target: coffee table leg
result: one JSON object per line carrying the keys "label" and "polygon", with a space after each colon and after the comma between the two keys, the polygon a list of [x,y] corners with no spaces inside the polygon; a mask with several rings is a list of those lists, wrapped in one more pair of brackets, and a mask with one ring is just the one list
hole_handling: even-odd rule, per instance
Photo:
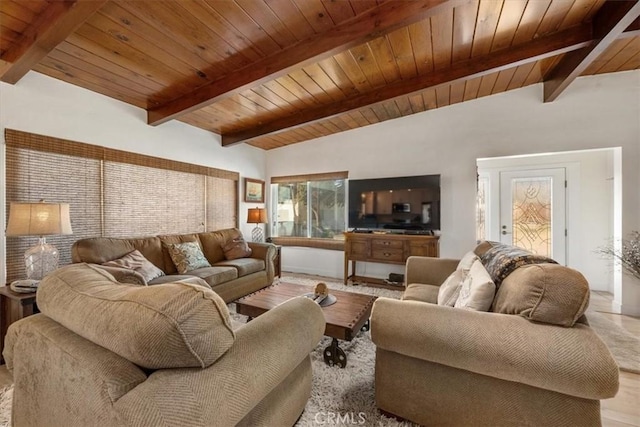
{"label": "coffee table leg", "polygon": [[365,332],[370,330],[370,321],[368,318],[367,320],[363,326],[362,325],[361,331]]}
{"label": "coffee table leg", "polygon": [[336,365],[345,369],[347,360],[346,355],[343,350],[339,348],[337,339],[333,338],[332,342],[329,346],[325,348],[324,353],[324,360],[327,365],[331,366]]}

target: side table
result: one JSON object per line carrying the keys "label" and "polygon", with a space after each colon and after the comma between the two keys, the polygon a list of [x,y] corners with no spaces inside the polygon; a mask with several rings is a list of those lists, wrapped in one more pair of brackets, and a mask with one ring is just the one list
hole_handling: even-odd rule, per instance
{"label": "side table", "polygon": [[8,327],[13,323],[23,318],[38,312],[36,301],[36,292],[26,293],[19,293],[12,291],[7,285],[0,288],[0,363],[4,363],[2,352],[4,348],[4,342]]}

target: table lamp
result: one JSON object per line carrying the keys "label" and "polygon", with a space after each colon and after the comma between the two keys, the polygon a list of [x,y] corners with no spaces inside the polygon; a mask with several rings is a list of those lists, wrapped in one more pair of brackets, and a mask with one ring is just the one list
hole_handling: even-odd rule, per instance
{"label": "table lamp", "polygon": [[57,235],[72,234],[69,211],[69,204],[59,203],[46,203],[42,200],[37,203],[20,203],[10,202],[10,208],[6,236],[39,236],[38,244],[25,252],[24,256],[27,279],[39,281],[49,273],[58,268],[59,252],[53,245],[47,244],[45,236],[50,235]]}
{"label": "table lamp", "polygon": [[264,237],[263,232],[260,225],[268,222],[266,208],[248,208],[248,214],[247,223],[252,223],[256,224],[255,228],[252,231],[252,242],[264,242]]}

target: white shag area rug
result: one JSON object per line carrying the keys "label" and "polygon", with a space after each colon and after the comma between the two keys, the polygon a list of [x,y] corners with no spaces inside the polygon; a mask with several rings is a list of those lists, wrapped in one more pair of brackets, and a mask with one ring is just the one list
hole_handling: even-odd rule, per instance
{"label": "white shag area rug", "polygon": [[[339,346],[347,354],[347,366],[343,369],[335,366],[331,367],[325,364],[322,351],[331,343],[331,338],[324,337],[316,348],[311,354],[313,370],[313,378],[311,396],[296,426],[303,427],[326,425],[344,426],[351,425],[360,425],[386,427],[391,426],[417,426],[409,422],[402,422],[379,413],[375,405],[374,386],[375,346],[371,340],[369,331],[361,332],[351,342],[340,341]],[[330,279],[310,276],[285,276],[279,281],[314,286],[320,282],[326,283],[330,290],[340,290],[399,299],[403,291],[359,286],[345,286]],[[238,322],[246,323],[246,317],[235,314],[235,307],[231,304],[232,318]]]}

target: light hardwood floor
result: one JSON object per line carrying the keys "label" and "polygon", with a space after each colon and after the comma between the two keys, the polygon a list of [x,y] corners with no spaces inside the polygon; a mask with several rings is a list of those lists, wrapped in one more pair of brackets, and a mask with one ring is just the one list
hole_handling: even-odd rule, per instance
{"label": "light hardwood floor", "polygon": [[[619,427],[640,426],[640,375],[620,371],[620,388],[616,397],[601,401],[602,423],[604,427]],[[593,292],[591,297],[590,308],[601,313],[634,335],[640,336],[640,318],[619,315],[611,313],[611,295],[603,292]],[[0,388],[12,384],[12,378],[5,365],[0,365]]]}
{"label": "light hardwood floor", "polygon": [[[640,426],[640,375],[622,371],[620,373],[620,387],[618,393],[614,398],[601,401],[601,410],[603,427],[617,427]],[[620,315],[611,313],[611,306],[612,298],[611,294],[600,292],[591,292],[590,308],[599,312],[635,336],[640,337],[640,318]]]}

